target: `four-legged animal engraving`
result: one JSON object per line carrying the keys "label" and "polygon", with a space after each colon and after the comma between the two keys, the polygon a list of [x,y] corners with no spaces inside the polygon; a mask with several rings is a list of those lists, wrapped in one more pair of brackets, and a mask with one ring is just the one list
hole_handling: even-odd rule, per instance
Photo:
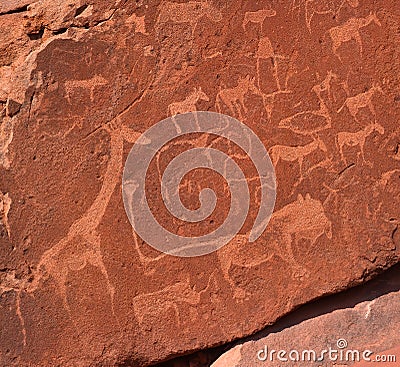
{"label": "four-legged animal engraving", "polygon": [[182,320],[180,316],[178,305],[180,303],[185,303],[194,308],[200,301],[201,292],[197,292],[192,289],[188,279],[186,282],[179,282],[158,291],[152,293],[136,296],[133,300],[133,306],[134,312],[138,320],[140,326],[143,324],[145,319],[148,318],[154,322],[157,323],[161,315],[165,313],[166,310],[170,308],[174,310],[178,327],[182,324]]}
{"label": "four-legged animal engraving", "polygon": [[73,95],[76,89],[80,88],[84,90],[90,89],[90,101],[93,102],[94,100],[94,94],[95,88],[99,86],[108,85],[108,81],[102,76],[96,75],[90,79],[82,80],[66,80],[65,83],[66,97],[69,103],[71,103],[71,95]]}
{"label": "four-legged animal engraving", "polygon": [[[327,91],[330,98],[330,86],[332,79],[336,78],[335,74],[329,71],[325,79],[319,84],[312,87],[312,90],[316,95],[319,101],[319,110],[310,110],[299,112],[293,115],[283,119],[279,122],[278,127],[281,128],[290,129],[294,132],[304,135],[311,135],[323,130],[329,129],[332,125],[332,121],[328,107],[321,93]],[[314,123],[314,119],[322,118],[323,122],[322,124],[318,122]]]}
{"label": "four-legged animal engraving", "polygon": [[[294,201],[273,214],[263,237],[264,241],[259,240],[255,243],[248,244],[245,235],[237,236],[232,243],[225,246],[217,251],[224,277],[230,284],[236,298],[243,299],[246,295],[246,291],[238,286],[231,277],[229,271],[232,265],[248,268],[252,268],[271,260],[274,254],[283,260],[290,268],[293,278],[301,277],[307,274],[306,270],[296,259],[294,255],[293,249],[297,250],[301,241],[306,241],[311,247],[324,233],[330,240],[332,237],[332,226],[330,221],[327,217],[321,202],[306,194],[305,198],[301,195]],[[249,246],[248,250],[245,246]]]}
{"label": "four-legged animal engraving", "polygon": [[38,264],[34,279],[27,290],[32,293],[38,289],[41,280],[51,277],[56,283],[58,292],[62,298],[64,306],[71,316],[71,310],[67,298],[67,292],[66,283],[68,275],[71,271],[75,271],[83,269],[88,263],[99,269],[104,278],[110,296],[111,304],[111,308],[117,322],[119,322],[114,312],[114,288],[109,278],[108,273],[103,261],[100,240],[97,229],[102,219],[112,195],[119,181],[119,173],[122,169],[123,141],[135,142],[140,134],[124,126],[116,126],[114,122],[119,120],[120,116],[117,117],[101,128],[110,133],[110,157],[100,192],[93,203],[83,216],[74,222],[69,229],[67,235],[43,254]]}
{"label": "four-legged animal engraving", "polygon": [[303,180],[303,172],[302,167],[303,161],[305,157],[319,149],[324,152],[327,152],[327,149],[323,141],[319,137],[308,144],[301,146],[294,146],[276,145],[270,148],[269,155],[275,168],[280,160],[291,162],[298,161],[299,165],[299,170],[300,174],[299,183]]}
{"label": "four-legged animal engraving", "polygon": [[201,87],[198,88],[195,88],[193,92],[182,101],[178,102],[174,102],[169,105],[168,108],[168,113],[173,116],[179,114],[181,114],[186,112],[197,111],[196,104],[199,100],[209,101],[209,99],[207,95],[202,91]]}
{"label": "four-legged animal engraving", "polygon": [[362,47],[362,41],[360,33],[360,30],[373,22],[379,26],[382,26],[376,14],[371,14],[364,18],[352,18],[347,21],[343,24],[332,28],[328,31],[332,40],[332,50],[335,55],[341,60],[340,56],[337,52],[338,48],[344,43],[349,41],[353,39],[357,42],[361,55],[363,50]]}
{"label": "four-legged animal engraving", "polygon": [[243,29],[246,29],[247,24],[250,23],[255,23],[260,25],[260,29],[262,30],[262,26],[264,22],[267,17],[273,17],[276,15],[276,11],[272,9],[260,9],[262,10],[246,12],[244,18],[242,25]]}
{"label": "four-legged animal engraving", "polygon": [[359,146],[361,155],[363,162],[370,164],[365,160],[364,149],[366,138],[369,136],[375,131],[376,131],[382,135],[384,134],[384,127],[377,123],[373,123],[368,125],[363,129],[356,132],[339,132],[336,140],[340,153],[341,158],[344,163],[347,164],[343,151],[343,146],[348,146],[352,147]]}
{"label": "four-legged animal engraving", "polygon": [[323,2],[316,0],[306,0],[305,5],[305,12],[306,24],[309,31],[311,34],[311,24],[312,20],[315,15],[323,15],[332,14],[335,18],[339,13],[340,11],[346,3],[355,9],[359,4],[359,0],[342,0],[336,9],[330,7],[331,5],[331,1]]}
{"label": "four-legged animal engraving", "polygon": [[157,19],[157,25],[171,21],[174,23],[189,23],[192,30],[192,37],[198,23],[202,17],[206,16],[207,17],[214,22],[218,22],[222,20],[222,13],[208,1],[190,1],[182,3],[172,2],[161,3],[160,7],[159,15]]}
{"label": "four-legged animal engraving", "polygon": [[344,107],[347,107],[353,119],[357,121],[357,115],[360,109],[367,107],[371,113],[375,116],[375,110],[372,101],[373,95],[374,97],[375,92],[379,92],[383,93],[383,92],[380,86],[374,83],[371,88],[365,92],[347,98],[343,104],[338,110],[337,112],[340,113]]}
{"label": "four-legged animal engraving", "polygon": [[254,84],[254,76],[252,79],[248,74],[245,78],[239,77],[238,84],[236,87],[231,88],[221,89],[218,93],[216,97],[216,104],[219,112],[221,113],[222,109],[220,104],[222,103],[228,108],[233,115],[237,114],[241,120],[243,116],[242,111],[247,114],[247,109],[245,105],[245,96],[249,91],[255,94],[260,94],[257,88]]}

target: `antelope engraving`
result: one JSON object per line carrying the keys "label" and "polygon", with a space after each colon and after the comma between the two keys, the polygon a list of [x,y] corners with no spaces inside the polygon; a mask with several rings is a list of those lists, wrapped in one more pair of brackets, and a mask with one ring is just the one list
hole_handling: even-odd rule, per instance
{"label": "antelope engraving", "polygon": [[377,123],[373,123],[368,125],[363,129],[356,132],[338,132],[336,140],[340,153],[341,159],[346,165],[347,163],[343,151],[344,146],[354,147],[359,146],[361,155],[363,162],[368,163],[365,159],[364,148],[367,137],[371,135],[375,131],[382,135],[384,134],[384,127]]}
{"label": "antelope engraving", "polygon": [[337,111],[339,114],[346,106],[349,112],[355,121],[357,121],[356,117],[360,109],[367,107],[371,113],[375,116],[375,110],[372,101],[373,96],[377,92],[383,93],[383,92],[380,86],[375,83],[370,89],[365,92],[347,98],[343,104]]}
{"label": "antelope engraving", "polygon": [[163,289],[162,290],[147,294],[142,294],[133,298],[133,309],[140,325],[144,324],[146,319],[150,319],[151,322],[157,323],[161,316],[165,313],[167,309],[171,309],[175,312],[176,321],[178,326],[182,325],[182,321],[178,306],[179,303],[185,303],[189,305],[189,307],[195,309],[195,307],[200,301],[201,293],[196,291],[191,288],[189,279],[185,282],[178,282]]}
{"label": "antelope engraving", "polygon": [[187,112],[195,111],[197,110],[196,105],[199,100],[209,101],[209,99],[207,95],[202,91],[201,87],[198,88],[195,88],[193,92],[182,101],[178,102],[174,102],[169,105],[168,108],[168,113],[173,116],[179,114]]}
{"label": "antelope engraving", "polygon": [[248,23],[254,23],[259,25],[261,30],[262,30],[262,26],[264,22],[267,17],[273,17],[276,15],[276,11],[272,9],[260,9],[262,10],[246,12],[244,18],[242,25],[243,29],[246,30],[246,27]]}
{"label": "antelope engraving", "polygon": [[334,54],[341,60],[337,52],[338,48],[344,43],[352,40],[353,39],[357,42],[361,55],[362,53],[362,41],[360,33],[360,30],[373,22],[380,27],[382,25],[376,15],[371,13],[371,14],[364,18],[352,18],[347,21],[343,24],[332,28],[328,31],[330,36],[332,40],[332,50]]}
{"label": "antelope engraving", "polygon": [[327,149],[324,143],[321,139],[317,138],[308,144],[301,146],[294,146],[276,145],[272,147],[269,152],[274,167],[276,167],[279,161],[281,160],[289,162],[293,162],[297,161],[299,164],[300,180],[299,178],[300,183],[303,179],[303,172],[302,168],[303,160],[310,154],[318,150],[319,149],[324,152],[327,152]]}
{"label": "antelope engraving", "polygon": [[331,2],[323,2],[315,0],[306,0],[305,5],[305,15],[307,27],[311,34],[311,24],[312,20],[315,15],[325,15],[330,14],[336,17],[340,11],[346,3],[353,8],[358,7],[360,1],[356,0],[342,0],[336,10],[329,7]]}

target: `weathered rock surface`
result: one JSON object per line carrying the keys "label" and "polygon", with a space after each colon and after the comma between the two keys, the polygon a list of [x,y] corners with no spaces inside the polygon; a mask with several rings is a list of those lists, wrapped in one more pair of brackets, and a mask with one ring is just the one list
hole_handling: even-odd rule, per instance
{"label": "weathered rock surface", "polygon": [[[396,1],[333,1],[319,5],[301,2],[193,1],[181,3],[153,1],[67,1],[45,0],[29,2],[4,2],[0,9],[0,172],[1,365],[7,366],[142,366],[185,352],[223,343],[259,330],[296,307],[317,297],[355,285],[399,261],[400,186],[399,31],[400,10]],[[254,168],[246,158],[238,159],[249,180],[253,208],[239,236],[218,252],[198,258],[183,259],[160,254],[139,239],[132,231],[122,204],[121,177],[124,161],[133,143],[141,133],[168,115],[197,109],[221,112],[238,118],[258,135],[270,152],[277,173],[278,197],[274,215],[263,236],[254,244],[246,241],[259,204]],[[161,201],[153,173],[150,190],[159,219],[176,232],[194,234],[215,228],[226,214],[227,202],[222,202],[204,225],[184,227],[169,217]],[[195,135],[168,147],[160,156],[160,169],[184,146],[215,146],[242,157],[234,146]],[[183,202],[196,209],[199,189],[210,186],[211,177],[222,188],[218,178],[200,171],[195,187],[182,192]]]}
{"label": "weathered rock surface", "polygon": [[[400,292],[396,291],[382,296],[375,299],[357,304],[354,308],[339,309],[327,314],[306,321],[278,332],[237,345],[220,357],[211,367],[216,367],[291,366],[352,366],[356,367],[373,366],[398,366],[400,356],[400,335],[397,330],[400,322]],[[328,351],[320,361],[315,361],[313,351],[318,359],[324,349]],[[278,351],[286,351],[280,355],[280,361],[277,355]]]}

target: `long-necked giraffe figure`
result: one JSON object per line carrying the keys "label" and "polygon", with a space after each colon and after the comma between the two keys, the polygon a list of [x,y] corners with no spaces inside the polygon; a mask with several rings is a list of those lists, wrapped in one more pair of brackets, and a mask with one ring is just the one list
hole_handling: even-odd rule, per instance
{"label": "long-necked giraffe figure", "polygon": [[100,128],[107,131],[110,136],[110,157],[100,191],[93,203],[81,218],[77,219],[69,228],[67,235],[43,254],[37,266],[32,283],[26,288],[31,294],[37,290],[42,280],[50,277],[55,281],[63,301],[64,306],[71,316],[71,311],[67,298],[66,280],[70,271],[83,269],[88,263],[99,269],[105,280],[110,297],[112,311],[115,319],[119,322],[114,312],[114,288],[109,278],[108,273],[103,261],[100,239],[97,230],[106,210],[112,195],[120,180],[123,164],[123,144],[124,140],[134,143],[141,134],[122,125],[121,118],[125,111]]}
{"label": "long-necked giraffe figure", "polygon": [[371,123],[364,128],[356,132],[338,132],[336,139],[337,145],[339,149],[341,159],[346,165],[347,163],[343,151],[344,146],[348,146],[352,147],[359,146],[361,155],[363,162],[368,163],[365,159],[364,148],[367,137],[371,135],[375,131],[382,135],[384,134],[384,127],[377,123]]}

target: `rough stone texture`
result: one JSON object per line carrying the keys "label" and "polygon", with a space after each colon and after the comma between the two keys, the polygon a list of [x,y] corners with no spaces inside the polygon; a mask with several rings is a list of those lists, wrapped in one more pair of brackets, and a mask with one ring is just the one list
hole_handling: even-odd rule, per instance
{"label": "rough stone texture", "polygon": [[[399,260],[400,174],[399,8],[396,1],[333,1],[321,3],[297,1],[221,1],[207,2],[113,1],[44,0],[29,2],[5,2],[0,9],[0,171],[1,363],[5,366],[143,366],[188,351],[204,348],[251,334],[307,301],[360,283]],[[258,207],[257,180],[251,180],[255,169],[246,158],[238,159],[249,180],[253,208],[239,236],[217,253],[198,258],[184,259],[161,255],[135,236],[124,212],[121,193],[121,174],[125,157],[137,137],[149,127],[170,114],[195,110],[214,110],[237,117],[257,133],[269,151],[277,171],[278,195],[275,213],[264,235],[253,245],[246,240]],[[228,204],[223,202],[204,225],[181,227],[161,206],[154,174],[150,180],[159,219],[175,231],[194,234],[220,225]],[[215,145],[240,157],[236,147],[198,135],[170,145],[160,156],[161,169],[184,147]],[[183,201],[191,208],[198,206],[198,191],[215,179],[217,189],[225,186],[206,172],[194,174],[199,186],[182,192]]]}
{"label": "rough stone texture", "polygon": [[[300,367],[305,366],[351,366],[357,367],[374,366],[398,366],[400,357],[400,335],[398,331],[400,320],[399,306],[400,302],[400,291],[390,293],[375,299],[357,304],[354,308],[338,309],[328,314],[311,319],[276,333],[272,333],[265,337],[248,341],[243,344],[238,344],[219,358],[211,367],[222,367],[287,366],[295,365]],[[347,341],[347,347],[343,348],[344,353],[357,350],[360,354],[359,360],[355,357],[337,354],[338,361],[330,360],[328,355],[323,361],[278,361],[276,354],[271,358],[263,352],[259,356],[267,360],[260,360],[257,356],[259,351],[267,349],[270,353],[272,349],[277,351],[284,350],[288,353],[283,358],[289,358],[289,352],[296,349],[300,354],[305,350],[314,350],[319,356],[323,349],[340,350],[337,345],[339,338]],[[374,353],[370,357],[372,362],[363,360],[362,355],[367,349]],[[395,359],[390,362],[377,362],[377,358],[387,360],[395,355]],[[291,358],[297,358],[294,353]]]}

